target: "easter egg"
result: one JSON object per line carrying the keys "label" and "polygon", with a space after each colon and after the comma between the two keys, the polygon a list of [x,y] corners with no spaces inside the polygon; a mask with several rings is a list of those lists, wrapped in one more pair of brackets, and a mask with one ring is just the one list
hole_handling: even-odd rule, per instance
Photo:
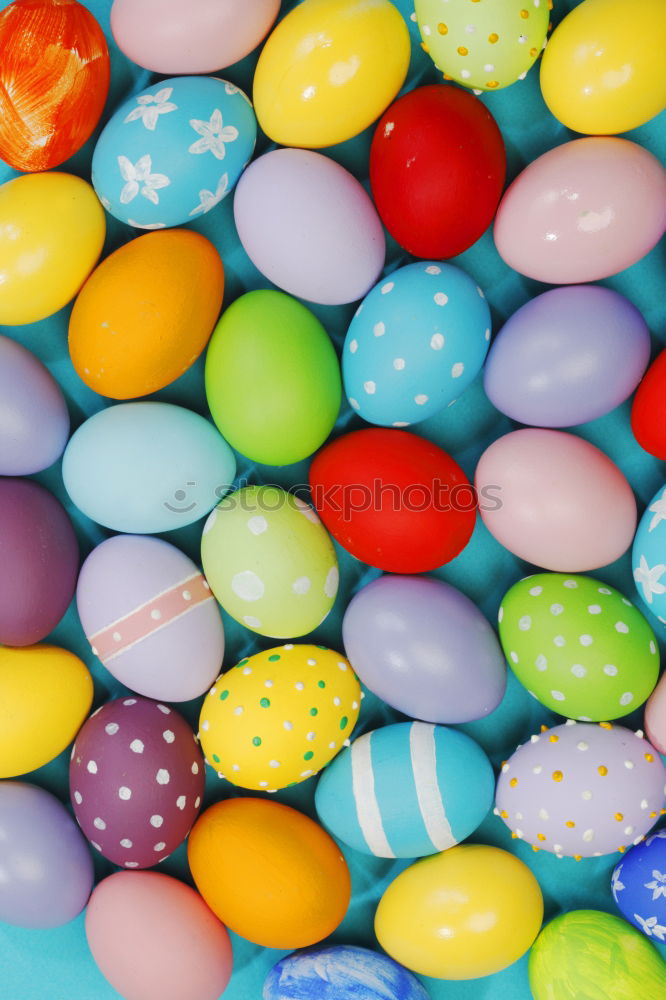
{"label": "easter egg", "polygon": [[666,484],[652,498],[642,516],[633,542],[632,557],[633,576],[638,594],[644,604],[663,626],[666,626]]}
{"label": "easter egg", "polygon": [[645,727],[648,738],[660,753],[666,755],[666,685],[663,674],[647,702],[645,709]]}
{"label": "easter egg", "polygon": [[55,497],[36,482],[15,478],[0,478],[0,644],[12,646],[27,646],[40,641],[60,622],[74,593],[79,563],[78,545],[72,524],[65,510]]}
{"label": "easter egg", "polygon": [[507,434],[493,442],[482,455],[476,468],[475,483],[478,494],[485,496],[491,491],[501,502],[481,505],[480,514],[487,528],[500,544],[523,560],[553,571],[574,572],[595,569],[618,559],[630,546],[636,523],[636,503],[630,485],[618,467],[601,451],[585,440],[560,431],[525,428]]}
{"label": "easter egg", "polygon": [[435,723],[461,723],[486,716],[498,706],[505,692],[506,672],[504,657],[493,629],[476,605],[462,593],[443,581],[422,577],[381,576],[360,589],[346,608],[342,625],[343,642],[349,659],[364,684],[381,699],[407,716]]}
{"label": "easter egg", "polygon": [[493,804],[495,779],[490,763],[482,748],[462,732],[421,722],[402,722],[358,736],[325,770],[317,785],[315,803],[319,819],[336,837],[356,850],[381,857],[420,857],[447,850],[473,834]]}
{"label": "easter egg", "polygon": [[543,57],[540,76],[541,91],[551,113],[567,127],[579,132],[597,135],[625,132],[643,124],[666,107],[666,83],[663,72],[663,51],[666,44],[666,10],[660,0],[633,0],[629,5],[620,0],[586,0],[568,13],[554,31]]}
{"label": "easter egg", "polygon": [[204,784],[204,764],[194,734],[182,716],[166,705],[136,696],[107,702],[82,726],[74,745],[70,767],[70,789],[75,816],[86,837],[101,854],[115,864],[127,868],[152,867],[173,852],[184,840],[199,811]]}
{"label": "easter egg", "polygon": [[529,983],[534,1000],[581,1000],[583,996],[631,1000],[636,997],[660,996],[666,988],[666,965],[655,948],[627,923],[614,915],[594,910],[575,910],[560,915],[546,925],[532,948],[529,958]]}
{"label": "easter egg", "polygon": [[596,857],[615,852],[640,841],[655,823],[665,802],[666,768],[653,747],[638,733],[606,722],[596,725],[574,722],[543,731],[518,748],[503,767],[497,784],[496,803],[498,814],[519,839],[559,856]]}
{"label": "easter egg", "polygon": [[305,635],[321,624],[332,608],[338,589],[339,574],[336,554],[330,538],[312,508],[294,495],[274,486],[247,486],[227,496],[211,514],[204,527],[201,550],[204,572],[216,598],[229,615],[254,632],[277,638],[287,638]]}
{"label": "easter egg", "polygon": [[424,47],[438,68],[446,75],[464,86],[485,90],[494,90],[505,87],[524,77],[545,45],[551,6],[544,0],[491,0],[470,9],[468,3],[450,3],[446,0],[415,0],[415,11]]}
{"label": "easter egg", "polygon": [[661,460],[666,460],[666,350],[662,350],[650,366],[635,395],[631,415],[631,425],[635,437],[642,448]]}
{"label": "easter egg", "polygon": [[202,235],[185,229],[146,234],[124,245],[104,260],[88,279],[76,300],[69,322],[69,350],[73,365],[82,381],[99,394],[116,399],[128,399],[153,393],[179,378],[194,362],[204,349],[220,312],[224,287],[224,273],[221,259],[213,244]]}
{"label": "easter egg", "polygon": [[0,13],[0,157],[17,171],[46,171],[62,163],[79,150],[90,136],[102,113],[109,88],[110,68],[108,47],[101,27],[87,8],[74,0],[13,0]]}
{"label": "easter egg", "polygon": [[85,923],[86,938],[96,964],[106,979],[118,993],[133,1000],[153,1000],[157,995],[163,1000],[217,1000],[228,984],[232,967],[232,951],[227,931],[192,888],[175,878],[156,872],[120,871],[104,879],[95,887],[86,910]]}
{"label": "easter egg", "polygon": [[134,63],[161,74],[209,73],[237,62],[250,53],[267,34],[279,10],[279,0],[254,0],[250,5],[244,0],[226,0],[222,5],[216,0],[194,0],[184,4],[182,0],[114,0],[111,12],[111,28],[115,40],[122,52]]}
{"label": "easter egg", "polygon": [[659,672],[659,654],[653,631],[639,610],[618,591],[591,577],[541,573],[527,577],[510,588],[503,598],[499,614],[500,639],[508,661],[517,677],[534,696],[552,710],[573,719],[592,721],[614,719],[635,710],[645,701],[655,686]]}
{"label": "easter egg", "polygon": [[212,911],[233,931],[249,941],[270,948],[291,949],[316,943],[333,932],[344,917],[350,898],[351,888],[348,868],[337,844],[320,826],[307,816],[281,803],[255,798],[236,798],[218,802],[206,810],[195,824],[188,839],[188,861],[197,888]]}
{"label": "easter egg", "polygon": [[234,201],[234,219],[242,245],[255,267],[276,286],[303,299],[325,305],[336,305],[354,301],[362,297],[376,281],[385,263],[385,237],[376,209],[361,183],[340,164],[322,154],[300,149],[277,149],[263,155],[251,164],[240,179]]}
{"label": "easter egg", "polygon": [[504,184],[506,160],[503,139],[493,116],[475,96],[453,86],[431,85],[413,89],[389,107],[378,123],[372,141],[369,164],[372,193],[383,223],[400,246],[415,256],[428,259],[448,258],[460,254],[478,240],[492,221]]}
{"label": "easter egg", "polygon": [[[280,466],[300,461],[318,449],[332,430],[340,408],[341,386],[339,366],[333,345],[324,327],[308,309],[295,299],[277,291],[257,290],[241,296],[227,308],[215,329],[206,355],[206,396],[215,424],[232,446],[253,461]],[[248,406],[248,385],[253,399]]]}
{"label": "easter egg", "polygon": [[613,897],[623,916],[649,938],[666,943],[666,829],[661,829],[631,849],[614,869],[611,882]]}
{"label": "easter egg", "polygon": [[319,772],[342,748],[357,722],[361,697],[360,685],[347,660],[335,651],[319,646],[291,643],[245,657],[231,670],[219,676],[201,706],[199,739],[206,759],[220,776],[240,787],[271,792],[298,783]]}
{"label": "easter egg", "polygon": [[552,289],[527,302],[509,318],[492,344],[484,371],[484,389],[493,405],[511,418],[524,424],[552,427],[564,427],[593,420],[609,412],[625,400],[636,388],[648,364],[650,352],[650,335],[643,316],[626,298],[614,290],[599,286],[580,285]]}
{"label": "easter egg", "polygon": [[307,996],[315,1000],[347,1000],[351,995],[356,1000],[385,1000],[389,997],[399,1000],[429,1000],[424,988],[416,978],[386,955],[353,945],[337,944],[294,953],[282,959],[272,967],[265,980],[262,994],[263,1000],[282,1000],[286,997]]}
{"label": "easter egg", "polygon": [[42,362],[22,345],[8,337],[0,336],[0,398],[1,402],[0,451],[0,475],[7,476],[27,475],[47,469],[61,456],[69,435],[70,421],[66,403],[59,385]]}
{"label": "easter egg", "polygon": [[3,834],[0,844],[0,867],[4,873],[0,885],[0,920],[5,923],[28,928],[49,928],[64,925],[74,919],[85,906],[92,888],[94,875],[92,860],[86,841],[60,800],[41,787],[17,781],[2,781],[0,785],[0,824]]}
{"label": "easter egg", "polygon": [[520,273],[536,280],[553,284],[567,284],[594,281],[605,278],[633,265],[654,247],[666,229],[666,172],[656,157],[645,148],[625,139],[596,136],[571,141],[549,150],[526,166],[505,192],[497,212],[494,228],[495,245],[505,263]]}
{"label": "easter egg", "polygon": [[54,314],[71,301],[96,263],[103,246],[105,235],[104,212],[91,186],[83,180],[70,174],[54,172],[17,177],[0,186],[0,213],[3,223],[0,233],[0,272],[4,275],[0,289],[0,324],[12,326],[36,322]]}
{"label": "easter egg", "polygon": [[407,27],[398,10],[385,0],[306,0],[287,14],[270,35],[260,55],[255,71],[253,93],[259,125],[271,140],[282,145],[316,148],[336,144],[357,135],[372,123],[397,94],[406,77],[410,56],[410,45]]}
{"label": "easter egg", "polygon": [[544,902],[538,882],[528,867],[515,856],[495,847],[480,845],[457,846],[404,869],[389,885],[380,900],[375,917],[375,931],[381,946],[397,961],[416,972],[439,979],[465,980],[493,974],[507,967],[527,951],[541,928]]}
{"label": "easter egg", "polygon": [[322,449],[312,461],[309,476],[314,504],[326,526],[336,540],[356,558],[389,572],[416,573],[429,571],[455,558],[468,542],[474,528],[476,500],[464,473],[448,454],[434,444],[408,432],[373,427],[344,435]]}
{"label": "easter egg", "polygon": [[219,610],[206,581],[196,565],[176,547],[158,538],[133,535],[116,535],[99,544],[88,556],[81,569],[77,586],[77,607],[82,626],[93,652],[119,681],[141,695],[169,701],[187,701],[204,694],[220,670],[224,653],[224,632]]}
{"label": "easter egg", "polygon": [[247,96],[230,82],[214,77],[189,76],[169,78],[149,87],[122,104],[107,123],[96,144],[92,164],[92,181],[100,201],[112,215],[131,226],[146,229],[158,229],[190,222],[214,208],[233,188],[253,152],[256,136],[256,119]]}
{"label": "easter egg", "polygon": [[93,682],[85,664],[71,652],[54,646],[36,645],[26,648],[0,647],[0,778],[14,777],[36,769],[54,759],[73,739],[89,712],[93,695]]}
{"label": "easter egg", "polygon": [[120,404],[101,410],[83,423],[71,438],[63,458],[63,480],[72,501],[84,514],[100,524],[119,532],[142,533],[163,532],[190,524],[207,514],[229,488],[235,475],[235,459],[229,447],[211,423],[195,412],[168,403],[145,401]]}
{"label": "easter egg", "polygon": [[348,329],[343,352],[343,371],[345,390],[351,406],[367,421],[382,425],[404,426],[426,419],[454,401],[474,379],[480,370],[487,352],[491,325],[490,312],[483,292],[469,276],[455,266],[432,262],[427,264],[416,263],[400,268],[372,289],[357,311]]}

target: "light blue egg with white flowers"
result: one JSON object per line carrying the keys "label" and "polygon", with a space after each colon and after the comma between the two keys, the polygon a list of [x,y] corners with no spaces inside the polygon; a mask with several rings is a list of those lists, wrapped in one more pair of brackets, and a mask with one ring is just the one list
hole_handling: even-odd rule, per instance
{"label": "light blue egg with white flowers", "polygon": [[666,630],[666,485],[659,489],[648,504],[639,524],[633,545],[632,556],[632,565],[635,584],[640,597],[646,607]]}
{"label": "light blue egg with white flowers", "polygon": [[156,229],[180,225],[204,215],[222,201],[233,189],[254,150],[257,128],[254,111],[247,96],[230,82],[207,76],[172,78],[158,82],[128,100],[113,115],[99,137],[92,160],[92,182],[100,201],[111,214],[123,222],[141,229]]}
{"label": "light blue egg with white flowers", "polygon": [[367,294],[349,326],[343,350],[343,372],[345,391],[351,406],[368,422],[385,426],[403,427],[426,419],[456,400],[479,373],[487,354],[491,332],[490,311],[482,289],[460,268],[447,263],[423,261],[400,268],[385,278]]}

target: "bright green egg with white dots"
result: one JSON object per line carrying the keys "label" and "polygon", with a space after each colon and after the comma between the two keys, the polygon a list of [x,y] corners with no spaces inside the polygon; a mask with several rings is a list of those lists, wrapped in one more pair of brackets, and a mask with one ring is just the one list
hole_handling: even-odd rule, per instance
{"label": "bright green egg with white dots", "polygon": [[659,670],[659,652],[653,631],[641,612],[620,592],[596,579],[581,575],[542,573],[522,579],[505,594],[499,612],[499,635],[507,661],[520,681],[540,702],[561,715],[581,721],[605,721],[625,716],[643,704],[655,687]]}

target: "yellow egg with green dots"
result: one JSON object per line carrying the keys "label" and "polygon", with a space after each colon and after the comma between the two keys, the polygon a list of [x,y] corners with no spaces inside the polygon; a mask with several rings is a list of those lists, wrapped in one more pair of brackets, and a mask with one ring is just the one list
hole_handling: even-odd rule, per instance
{"label": "yellow egg with green dots", "polygon": [[323,646],[289,643],[247,657],[218,678],[203,702],[199,724],[199,737],[206,760],[220,775],[239,787],[272,792],[299,783],[319,772],[345,746],[357,720],[362,696],[359,682],[348,661],[338,653]]}

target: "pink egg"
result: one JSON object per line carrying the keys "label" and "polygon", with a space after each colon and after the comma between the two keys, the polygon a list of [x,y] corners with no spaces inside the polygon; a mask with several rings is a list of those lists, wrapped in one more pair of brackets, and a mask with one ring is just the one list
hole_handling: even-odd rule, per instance
{"label": "pink egg", "polygon": [[112,986],[127,1000],[217,1000],[226,987],[231,974],[232,958],[231,944],[226,929],[192,888],[172,877],[154,872],[117,872],[99,883],[91,896],[86,913],[85,926],[88,944],[99,969]]}
{"label": "pink egg", "polygon": [[177,548],[158,538],[132,535],[116,535],[105,541],[91,552],[82,567],[77,588],[77,605],[81,623],[95,653],[113,675],[129,688],[147,697],[172,701],[186,701],[205,694],[221,670],[224,651],[224,631],[218,606],[199,568]]}
{"label": "pink egg", "polygon": [[519,272],[540,281],[556,284],[567,284],[593,281],[610,276],[634,264],[654,247],[666,229],[666,171],[648,150],[628,140],[612,137],[588,137],[566,143],[548,151],[527,166],[505,192],[497,213],[494,230],[495,245],[505,262]]}
{"label": "pink egg", "polygon": [[622,473],[604,453],[586,441],[568,433],[547,429],[524,428],[510,433],[493,442],[482,455],[477,466],[475,482],[478,495],[483,498],[480,504],[481,517],[491,534],[508,550],[530,563],[553,571],[578,572],[599,568],[619,558],[630,546],[636,527],[636,503],[630,486]]}
{"label": "pink egg", "polygon": [[645,710],[645,727],[649,739],[661,754],[666,754],[666,674],[664,674],[648,700]]}

